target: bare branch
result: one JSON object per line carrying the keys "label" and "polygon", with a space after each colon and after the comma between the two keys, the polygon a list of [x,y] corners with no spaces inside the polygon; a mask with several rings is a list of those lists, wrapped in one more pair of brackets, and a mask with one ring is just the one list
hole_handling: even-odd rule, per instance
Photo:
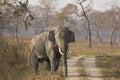
{"label": "bare branch", "polygon": [[76,0],[77,4],[81,5],[81,4],[85,2],[87,0],[81,0],[83,1],[79,0]]}
{"label": "bare branch", "polygon": [[73,13],[79,17],[83,17],[85,15],[81,14],[81,16],[79,13],[75,12],[67,12],[69,13]]}

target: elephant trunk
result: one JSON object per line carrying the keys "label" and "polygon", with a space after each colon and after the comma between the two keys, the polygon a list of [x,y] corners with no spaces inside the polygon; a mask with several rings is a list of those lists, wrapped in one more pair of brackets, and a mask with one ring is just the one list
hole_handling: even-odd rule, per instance
{"label": "elephant trunk", "polygon": [[67,56],[66,54],[63,56],[64,60],[63,58],[64,62],[64,73],[65,77],[66,77],[68,73],[67,64],[67,58],[66,60]]}
{"label": "elephant trunk", "polygon": [[63,45],[59,47],[59,52],[62,56],[63,54],[63,66],[64,76],[66,77],[68,72],[67,65],[67,54],[68,44],[66,44],[64,43]]}

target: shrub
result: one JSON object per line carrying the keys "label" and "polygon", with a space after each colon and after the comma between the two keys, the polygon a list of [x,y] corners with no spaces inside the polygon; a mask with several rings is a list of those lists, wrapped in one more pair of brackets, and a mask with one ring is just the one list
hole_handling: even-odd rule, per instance
{"label": "shrub", "polygon": [[25,46],[26,44],[22,42],[21,42],[18,44],[17,44],[12,40],[9,39],[9,40],[5,38],[1,38],[0,41],[0,64],[1,62],[0,67],[0,80],[16,80],[16,77],[20,76],[19,75],[19,73],[23,72],[27,69],[25,69],[25,64],[27,60],[26,59],[25,54],[27,53],[25,53],[27,48],[25,48]]}

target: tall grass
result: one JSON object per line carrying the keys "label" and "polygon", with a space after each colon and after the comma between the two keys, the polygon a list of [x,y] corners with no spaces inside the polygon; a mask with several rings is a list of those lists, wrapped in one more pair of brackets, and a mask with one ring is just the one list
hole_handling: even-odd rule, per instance
{"label": "tall grass", "polygon": [[[0,80],[30,80],[28,79],[32,80],[33,75],[31,74],[33,74],[33,70],[31,69],[33,69],[31,65],[30,66],[26,66],[28,54],[29,52],[29,45],[30,39],[21,38],[19,41],[19,44],[15,44],[17,43],[15,42],[13,37],[8,37],[0,36]],[[39,74],[38,79],[42,80],[42,79],[46,78],[44,79],[50,80],[48,79],[54,80],[53,78],[60,80],[64,80],[64,79],[61,75],[62,71],[61,73],[61,69],[60,68],[58,72],[57,73],[56,75],[56,73],[52,74],[53,73],[47,72],[45,71],[45,67],[46,63],[45,62],[40,64],[39,65]],[[45,76],[47,77],[42,77]]]}
{"label": "tall grass", "polygon": [[98,40],[94,39],[92,41],[92,48],[87,48],[87,40],[83,39],[76,39],[76,42],[74,43],[72,43],[68,46],[70,46],[70,49],[72,53],[71,55],[105,55],[103,54],[110,55],[120,55],[120,47],[119,43],[115,42],[117,43],[114,43],[112,49],[109,45],[109,41],[108,40],[104,40],[101,44]]}
{"label": "tall grass", "polygon": [[27,69],[25,66],[27,60],[26,59],[26,55],[24,54],[27,54],[27,51],[25,47],[26,44],[22,42],[21,42],[18,44],[15,43],[13,39],[5,38],[2,36],[0,36],[1,37],[0,40],[0,80],[17,80],[17,77],[20,77]]}
{"label": "tall grass", "polygon": [[[17,45],[13,38],[9,37],[0,36],[0,80],[28,80],[28,77],[30,77],[32,73],[31,67],[26,67],[27,58],[29,51],[29,49],[28,48],[30,39],[28,38],[29,39],[25,38],[23,38],[19,41],[19,45],[18,43]],[[111,55],[120,55],[120,49],[119,51],[120,46],[118,45],[114,45],[113,48],[110,48],[107,44],[109,43],[105,41],[103,43],[99,43],[99,42],[95,40],[94,39],[92,48],[87,48],[86,45],[86,40],[79,39],[74,43],[72,43],[68,46],[70,46],[70,49],[72,53],[68,55],[71,56],[69,57],[76,55],[76,56],[79,55],[104,55],[102,54]],[[47,78],[51,78],[52,77],[56,79],[57,78],[59,80],[64,80],[63,76],[62,75],[62,70],[63,69],[59,68],[56,75],[56,72],[55,75],[48,72],[44,72],[43,67],[46,67],[42,64],[40,64],[40,67],[43,69],[40,69],[39,75],[39,79],[43,79],[44,77],[43,78],[44,74]]]}

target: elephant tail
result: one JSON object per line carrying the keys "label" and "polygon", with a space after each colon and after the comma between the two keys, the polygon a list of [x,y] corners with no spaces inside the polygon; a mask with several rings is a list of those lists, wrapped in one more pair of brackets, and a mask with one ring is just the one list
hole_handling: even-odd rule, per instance
{"label": "elephant tail", "polygon": [[29,53],[27,62],[26,66],[29,66],[30,60],[30,58],[31,54]]}

